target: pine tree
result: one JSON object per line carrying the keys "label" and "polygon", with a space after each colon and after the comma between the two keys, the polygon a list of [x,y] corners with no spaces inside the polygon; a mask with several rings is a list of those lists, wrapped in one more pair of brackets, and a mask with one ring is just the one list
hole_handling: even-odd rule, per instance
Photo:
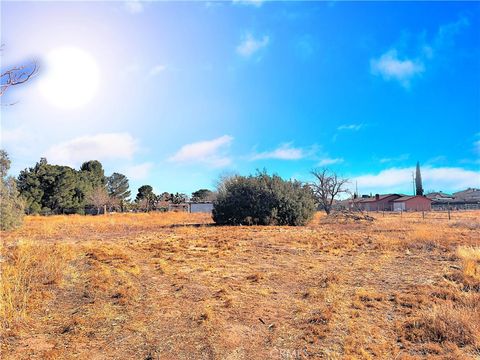
{"label": "pine tree", "polygon": [[419,196],[423,196],[424,190],[423,191],[422,180],[421,175],[419,162],[417,162],[416,169],[415,186],[416,184],[416,195]]}
{"label": "pine tree", "polygon": [[135,201],[138,205],[139,204],[142,209],[148,212],[152,209],[154,209],[157,198],[158,197],[154,194],[153,189],[150,185],[142,185],[138,190]]}
{"label": "pine tree", "polygon": [[122,212],[123,212],[125,202],[128,202],[128,200],[131,195],[129,188],[129,184],[128,179],[125,175],[118,173],[114,173],[109,177],[107,179],[107,188],[109,196],[119,205]]}
{"label": "pine tree", "polygon": [[88,175],[89,180],[93,188],[98,188],[96,187],[104,186],[106,182],[106,178],[104,174],[104,170],[101,163],[96,160],[89,160],[91,161],[84,162],[81,166],[80,171],[81,171]]}

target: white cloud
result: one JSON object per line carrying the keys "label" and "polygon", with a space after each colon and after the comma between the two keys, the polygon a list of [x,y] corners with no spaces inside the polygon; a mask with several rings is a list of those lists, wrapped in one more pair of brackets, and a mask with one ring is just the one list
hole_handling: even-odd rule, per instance
{"label": "white cloud", "polygon": [[32,139],[33,135],[24,128],[26,127],[17,127],[19,128],[9,129],[4,129],[2,128],[0,132],[0,137],[2,145],[7,144],[13,144],[28,141]]}
{"label": "white cloud", "polygon": [[414,60],[408,59],[400,59],[397,50],[392,49],[380,56],[380,58],[370,60],[371,73],[375,75],[381,75],[386,80],[394,80],[399,81],[402,86],[409,87],[411,79],[425,71],[424,63],[418,59]]}
{"label": "white cloud", "polygon": [[252,160],[267,159],[293,160],[297,160],[302,158],[306,156],[306,155],[303,149],[299,148],[292,147],[290,143],[280,145],[277,149],[268,152],[264,152],[256,154],[252,156]]}
{"label": "white cloud", "polygon": [[156,66],[152,67],[148,75],[152,77],[158,75],[164,71],[165,71],[167,67],[164,65],[158,64],[160,65],[154,65]]}
{"label": "white cloud", "polygon": [[[454,37],[460,33],[464,28],[470,25],[469,19],[465,17],[461,17],[455,22],[450,23],[440,26],[436,35],[433,41],[432,53],[434,49],[438,50],[453,45],[454,41]],[[433,52],[431,55],[433,56]]]}
{"label": "white cloud", "polygon": [[129,133],[105,133],[88,136],[79,137],[51,146],[44,154],[50,162],[58,164],[76,166],[85,161],[92,160],[98,160],[100,161],[118,159],[131,159],[137,148],[136,140]]}
{"label": "white cloud", "polygon": [[225,154],[226,148],[230,145],[234,138],[228,135],[224,135],[215,139],[206,141],[202,141],[185,145],[181,147],[179,151],[168,159],[170,162],[183,163],[204,163],[214,167],[221,167],[229,165],[231,163],[231,159]]}
{"label": "white cloud", "polygon": [[324,158],[319,161],[318,166],[326,166],[330,165],[337,164],[344,162],[344,159],[342,158]]}
{"label": "white cloud", "polygon": [[339,130],[347,130],[356,131],[360,130],[363,126],[363,124],[343,124],[336,129]]}
{"label": "white cloud", "polygon": [[130,0],[124,2],[124,8],[129,12],[133,14],[135,14],[143,12],[144,8],[144,7],[143,3],[139,0]]}
{"label": "white cloud", "polygon": [[132,180],[141,180],[146,179],[149,175],[150,171],[153,167],[153,163],[149,162],[145,162],[147,163],[143,163],[126,167],[123,171],[128,178]]}
{"label": "white cloud", "polygon": [[417,55],[410,58],[405,57],[401,58],[396,48],[394,47],[377,58],[370,61],[370,67],[372,74],[381,76],[386,80],[393,80],[398,81],[404,88],[409,88],[411,80],[425,71],[425,64],[439,57],[435,55],[442,52],[446,55],[445,51],[454,45],[455,38],[463,29],[469,25],[469,20],[465,17],[461,17],[457,21],[440,26],[435,34],[428,43],[425,39],[425,32],[417,37],[416,47],[411,46],[410,50],[415,52]]}
{"label": "white cloud", "polygon": [[[469,187],[480,187],[480,172],[456,167],[440,167],[436,168],[430,167],[421,168],[423,188],[427,190],[430,189],[446,191],[451,191],[460,190]],[[413,167],[408,168],[391,168],[383,170],[376,174],[367,174],[355,177],[351,181],[352,185],[357,182],[361,193],[369,193],[400,192],[411,193],[412,189],[412,172],[416,169]]]}
{"label": "white cloud", "polygon": [[238,54],[244,57],[249,57],[264,48],[268,45],[270,40],[269,36],[265,35],[263,37],[256,39],[251,33],[247,33],[242,39],[241,43],[237,46],[236,50]]}

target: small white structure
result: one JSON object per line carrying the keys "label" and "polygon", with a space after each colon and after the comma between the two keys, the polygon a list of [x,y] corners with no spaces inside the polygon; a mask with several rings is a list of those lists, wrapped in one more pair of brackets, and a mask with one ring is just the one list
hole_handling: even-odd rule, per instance
{"label": "small white structure", "polygon": [[396,211],[405,211],[405,203],[403,202],[394,202],[393,205],[393,210]]}
{"label": "small white structure", "polygon": [[203,203],[195,203],[191,202],[193,203],[189,203],[189,212],[192,213],[211,213],[213,210],[213,203],[207,203],[209,202]]}

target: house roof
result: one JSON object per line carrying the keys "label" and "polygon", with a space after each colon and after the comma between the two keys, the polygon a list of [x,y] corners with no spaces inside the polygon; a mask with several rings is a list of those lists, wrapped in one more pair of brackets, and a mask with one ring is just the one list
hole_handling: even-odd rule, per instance
{"label": "house roof", "polygon": [[384,195],[379,195],[378,200],[376,197],[366,198],[359,198],[358,197],[357,202],[363,203],[368,202],[375,202],[383,200],[386,198],[394,196],[403,196],[399,194],[382,194]]}
{"label": "house roof", "polygon": [[415,196],[403,196],[397,199],[393,200],[393,202],[404,202],[410,200],[410,199],[419,197],[430,201],[432,200],[428,198],[423,196],[417,195]]}
{"label": "house roof", "polygon": [[440,191],[438,192],[434,192],[427,194],[426,193],[426,197],[430,198],[431,199],[448,198],[453,198],[453,195],[451,195]]}
{"label": "house roof", "polygon": [[469,201],[480,201],[480,189],[472,188],[468,188],[468,189],[454,193],[453,194],[454,198],[457,199],[461,199]]}

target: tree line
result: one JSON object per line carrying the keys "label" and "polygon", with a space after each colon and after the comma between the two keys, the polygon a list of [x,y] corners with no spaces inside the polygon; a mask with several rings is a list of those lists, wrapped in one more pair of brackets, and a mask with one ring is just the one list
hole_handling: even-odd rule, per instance
{"label": "tree line", "polygon": [[223,178],[218,182],[216,191],[201,189],[192,193],[191,199],[184,193],[167,193],[155,194],[151,185],[140,186],[135,197],[132,201],[128,178],[123,174],[115,172],[106,177],[102,164],[96,160],[85,161],[78,170],[68,166],[50,164],[44,157],[32,167],[22,170],[17,179],[7,176],[10,163],[7,153],[1,149],[0,158],[2,180],[0,189],[2,197],[0,213],[2,222],[2,229],[12,228],[21,223],[22,214],[99,214],[103,212],[146,211],[167,211],[170,204],[181,204],[189,200],[196,202],[213,201],[213,220],[218,224],[229,225],[304,225],[311,219],[315,211],[321,209],[330,214],[335,198],[340,194],[346,192],[347,181],[326,169],[310,172],[316,180],[312,183],[304,183],[293,180],[285,180],[277,175],[270,175],[264,170],[248,176],[235,175]]}
{"label": "tree line", "polygon": [[[154,193],[152,186],[144,185],[139,188],[136,196],[132,201],[128,178],[123,174],[116,172],[106,177],[102,164],[96,160],[87,161],[81,165],[79,170],[66,166],[50,164],[44,157],[34,166],[21,171],[16,182],[20,197],[25,201],[25,214],[72,214],[99,213],[105,209],[118,212],[133,211],[167,210],[170,203],[178,204],[189,200],[187,194],[177,193],[173,194],[166,192],[158,195]],[[192,194],[192,200],[197,201],[208,200],[212,198],[212,192],[206,189],[202,189]]]}

